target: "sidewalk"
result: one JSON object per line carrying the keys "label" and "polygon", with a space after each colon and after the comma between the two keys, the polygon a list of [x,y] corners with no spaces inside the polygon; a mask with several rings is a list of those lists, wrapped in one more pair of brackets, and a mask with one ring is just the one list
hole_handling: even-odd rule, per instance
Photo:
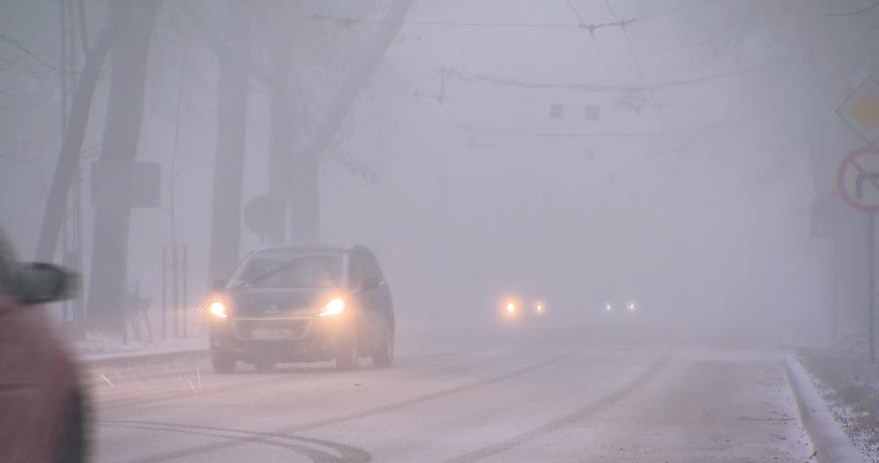
{"label": "sidewalk", "polygon": [[87,363],[121,362],[131,360],[142,360],[148,358],[161,357],[206,352],[209,345],[205,336],[175,339],[171,338],[163,340],[159,339],[151,343],[130,340],[127,344],[123,344],[119,338],[91,336],[87,340],[69,342],[68,345],[80,361]]}
{"label": "sidewalk", "polygon": [[863,346],[862,342],[823,348],[801,348],[797,350],[796,355],[808,372],[811,380],[838,425],[863,455],[866,461],[879,463],[879,368],[869,362],[866,352],[851,346]]}

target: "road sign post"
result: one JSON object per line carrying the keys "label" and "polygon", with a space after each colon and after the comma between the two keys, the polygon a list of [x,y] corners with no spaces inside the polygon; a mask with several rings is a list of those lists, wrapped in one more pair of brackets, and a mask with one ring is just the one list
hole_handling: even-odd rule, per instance
{"label": "road sign post", "polygon": [[875,295],[876,286],[875,281],[875,237],[874,233],[875,213],[871,213],[867,215],[868,229],[868,275],[869,281],[868,285],[869,289],[868,300],[869,313],[868,317],[869,329],[869,353],[871,363],[876,363],[876,334]]}
{"label": "road sign post", "polygon": [[879,148],[868,146],[850,153],[841,163],[837,172],[837,189],[842,198],[857,210],[865,213],[867,221],[867,249],[868,266],[867,270],[868,286],[867,304],[868,314],[868,337],[870,361],[876,364],[876,334],[875,293],[876,289],[875,274],[875,216],[879,209]]}

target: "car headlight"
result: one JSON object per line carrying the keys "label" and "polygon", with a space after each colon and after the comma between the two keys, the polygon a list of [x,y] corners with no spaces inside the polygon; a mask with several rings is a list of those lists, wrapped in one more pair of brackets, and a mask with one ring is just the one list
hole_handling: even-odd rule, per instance
{"label": "car headlight", "polygon": [[509,302],[506,306],[506,310],[508,314],[515,314],[517,310],[515,303]]}
{"label": "car headlight", "polygon": [[606,311],[608,311],[608,312],[613,310],[613,305],[609,303],[605,306]]}
{"label": "car headlight", "polygon": [[337,316],[343,313],[346,308],[346,304],[344,300],[340,298],[334,298],[325,305],[323,309],[319,314],[320,317],[324,317]]}
{"label": "car headlight", "polygon": [[630,302],[627,306],[627,309],[630,311],[635,311],[636,309],[636,305],[634,302]]}
{"label": "car headlight", "polygon": [[536,305],[535,309],[538,314],[540,314],[544,312],[545,308],[544,304],[539,302]]}
{"label": "car headlight", "polygon": [[228,314],[227,309],[224,303],[219,301],[214,301],[216,302],[211,303],[208,308],[208,312],[212,315],[216,317],[224,319],[228,319]]}

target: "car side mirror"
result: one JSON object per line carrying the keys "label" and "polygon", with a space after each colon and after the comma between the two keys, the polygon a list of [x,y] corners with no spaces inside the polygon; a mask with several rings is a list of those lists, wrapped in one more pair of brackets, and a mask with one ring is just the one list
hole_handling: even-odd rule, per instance
{"label": "car side mirror", "polygon": [[212,289],[219,292],[225,290],[227,284],[226,280],[222,279],[215,279],[212,285]]}
{"label": "car side mirror", "polygon": [[61,267],[46,263],[28,263],[22,265],[18,273],[18,287],[19,299],[21,303],[31,305],[49,303],[70,298],[74,294],[77,284],[77,279],[75,275]]}

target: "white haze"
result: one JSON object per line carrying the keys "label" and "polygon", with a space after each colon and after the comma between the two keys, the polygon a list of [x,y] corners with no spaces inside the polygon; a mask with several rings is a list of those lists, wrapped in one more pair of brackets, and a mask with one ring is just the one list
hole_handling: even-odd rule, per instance
{"label": "white haze", "polygon": [[[877,71],[867,57],[875,52],[857,18],[831,18],[836,1],[616,1],[617,18],[644,18],[623,29],[611,27],[590,33],[576,28],[494,27],[489,24],[577,24],[576,18],[564,0],[419,0],[337,135],[320,168],[322,241],[334,244],[366,244],[379,255],[392,286],[400,319],[491,322],[498,297],[511,293],[538,295],[551,303],[557,322],[588,320],[608,298],[637,298],[656,330],[781,341],[804,335],[820,340],[829,336],[830,305],[858,306],[863,292],[863,252],[854,245],[840,247],[840,261],[830,262],[831,239],[812,236],[810,208],[816,195],[832,192],[832,172],[842,155],[863,143],[833,113],[860,81]],[[163,208],[133,212],[128,279],[158,303],[160,288],[160,248],[169,241],[168,194],[172,174],[177,200],[177,236],[191,251],[191,296],[193,302],[206,294],[212,170],[216,139],[216,60],[196,31],[188,30],[182,17],[162,20],[153,38],[143,131],[138,159],[163,163]],[[58,149],[56,76],[26,75],[7,66],[0,75],[0,90],[43,94],[49,101],[35,108],[0,110],[1,153],[37,160],[19,163],[0,160],[0,218],[26,258],[32,254]],[[309,104],[323,109],[336,78],[357,55],[357,37],[368,37],[375,22],[348,26],[306,23],[297,43],[297,61]],[[268,96],[256,86],[250,94],[244,200],[266,193],[267,169]],[[42,6],[6,3],[0,24],[3,33],[54,47]],[[99,148],[108,88],[100,84],[84,151],[86,160]],[[480,76],[530,83],[645,87],[640,91],[529,88],[480,80]],[[380,18],[384,11],[335,0],[328,15]],[[580,15],[597,24],[616,21],[602,2],[576,1]],[[843,313],[843,330],[861,331],[860,315],[853,310]],[[851,241],[863,239],[858,215],[846,213]],[[173,175],[171,169],[178,100],[182,117]],[[261,246],[259,237],[243,228],[242,251]],[[87,187],[84,200],[86,249],[92,249]],[[551,104],[564,104],[564,119],[550,118]],[[585,119],[587,105],[601,108],[597,122]],[[325,32],[339,47],[320,47]],[[302,8],[321,8],[320,2],[306,2]],[[651,88],[703,78],[700,82]],[[841,285],[833,292],[833,274]]]}

